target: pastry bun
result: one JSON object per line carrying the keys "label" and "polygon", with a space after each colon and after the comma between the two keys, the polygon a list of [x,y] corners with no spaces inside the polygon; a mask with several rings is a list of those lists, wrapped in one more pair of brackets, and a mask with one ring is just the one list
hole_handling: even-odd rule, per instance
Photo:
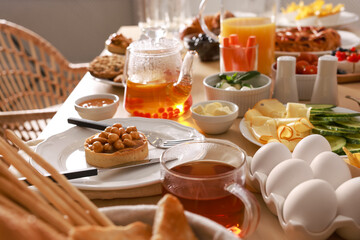
{"label": "pastry bun", "polygon": [[132,41],[132,39],[128,38],[121,34],[117,34],[115,33],[111,35],[110,35],[108,39],[105,41],[105,45],[106,49],[112,53],[121,54],[125,54],[127,48]]}

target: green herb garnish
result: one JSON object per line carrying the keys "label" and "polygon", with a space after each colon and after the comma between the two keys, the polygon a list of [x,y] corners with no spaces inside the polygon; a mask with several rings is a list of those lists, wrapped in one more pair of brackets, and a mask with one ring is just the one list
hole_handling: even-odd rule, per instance
{"label": "green herb garnish", "polygon": [[[224,88],[224,86],[230,86],[228,85],[234,86],[235,84],[238,85],[240,85],[240,88],[239,87],[239,86],[236,87],[237,89],[241,89],[241,87],[247,86],[246,87],[252,88],[252,86],[250,84],[242,82],[248,80],[260,74],[260,72],[256,71],[249,71],[244,73],[239,73],[237,72],[232,75],[220,74],[219,73],[219,77],[221,81],[216,84],[215,87],[218,88]],[[225,79],[226,81],[226,82],[224,81]],[[228,84],[223,84],[226,83]]]}

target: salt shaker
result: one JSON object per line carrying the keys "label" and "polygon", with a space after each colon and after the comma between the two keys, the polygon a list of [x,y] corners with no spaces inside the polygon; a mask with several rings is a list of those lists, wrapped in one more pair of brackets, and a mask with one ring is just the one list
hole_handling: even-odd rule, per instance
{"label": "salt shaker", "polygon": [[282,56],[277,58],[277,70],[275,84],[274,94],[274,98],[285,104],[285,103],[290,102],[298,102],[298,95],[296,79],[295,73],[296,63],[296,58],[291,56]]}
{"label": "salt shaker", "polygon": [[316,104],[330,104],[337,105],[338,103],[337,75],[337,57],[328,55],[325,55],[318,58],[318,71],[315,82],[313,92],[312,91],[311,103]]}

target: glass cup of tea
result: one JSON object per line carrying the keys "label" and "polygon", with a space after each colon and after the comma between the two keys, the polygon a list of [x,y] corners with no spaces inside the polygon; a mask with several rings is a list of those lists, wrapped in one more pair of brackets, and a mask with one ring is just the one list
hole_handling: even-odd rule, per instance
{"label": "glass cup of tea", "polygon": [[209,30],[203,17],[206,6],[207,0],[202,0],[199,9],[199,21],[205,33],[214,39],[222,43],[223,38],[230,37],[230,35],[235,34],[238,36],[238,44],[243,47],[247,46],[248,41],[250,37],[255,37],[258,45],[258,71],[269,76],[271,73],[271,66],[275,59],[275,37],[277,4],[278,0],[244,0],[240,1],[236,0],[218,0],[221,2],[220,19],[220,36],[218,36]]}
{"label": "glass cup of tea", "polygon": [[207,139],[203,141],[194,141],[180,144],[168,149],[161,154],[160,161],[160,170],[163,194],[169,193],[177,197],[181,202],[186,210],[206,217],[222,225],[227,228],[239,237],[245,237],[254,232],[258,224],[260,217],[260,211],[259,204],[253,194],[248,191],[245,187],[246,167],[246,153],[236,145],[229,141],[217,139]]}

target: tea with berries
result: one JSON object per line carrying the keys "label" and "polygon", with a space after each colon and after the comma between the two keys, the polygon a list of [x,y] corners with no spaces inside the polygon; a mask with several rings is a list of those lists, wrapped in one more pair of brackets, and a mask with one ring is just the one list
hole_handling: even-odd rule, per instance
{"label": "tea with berries", "polygon": [[191,90],[191,80],[184,79],[178,84],[176,84],[178,78],[177,74],[163,73],[163,76],[153,80],[144,82],[144,81],[136,79],[128,79],[126,82],[126,88],[124,104],[126,110],[134,116],[138,116],[152,118],[158,118],[169,119],[181,116],[184,112],[188,111],[192,104],[192,99],[190,94]]}

